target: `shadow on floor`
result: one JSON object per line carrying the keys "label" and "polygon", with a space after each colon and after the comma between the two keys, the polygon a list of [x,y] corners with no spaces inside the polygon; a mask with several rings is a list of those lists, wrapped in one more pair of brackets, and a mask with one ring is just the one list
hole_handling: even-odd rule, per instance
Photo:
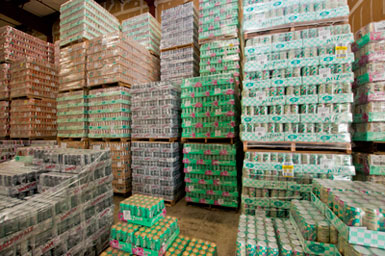
{"label": "shadow on floor", "polygon": [[[167,207],[167,215],[177,217],[181,232],[181,234],[187,236],[205,240],[211,241],[217,244],[218,252],[218,256],[230,256],[235,255],[236,249],[235,242],[237,233],[238,221],[240,213],[234,209],[229,208],[217,209],[219,208],[202,207],[194,205],[188,205],[183,198],[173,207]],[[114,195],[114,202],[115,206],[114,213],[114,222],[118,222],[119,202],[126,198]]]}

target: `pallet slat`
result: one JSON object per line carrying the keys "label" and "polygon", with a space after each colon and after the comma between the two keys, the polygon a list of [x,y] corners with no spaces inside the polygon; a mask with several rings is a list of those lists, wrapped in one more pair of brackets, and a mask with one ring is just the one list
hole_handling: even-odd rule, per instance
{"label": "pallet slat", "polygon": [[261,149],[270,149],[272,148],[289,150],[291,152],[295,152],[301,150],[315,151],[316,150],[328,150],[328,151],[332,150],[345,152],[349,154],[352,152],[352,143],[334,143],[312,142],[256,142],[246,141],[243,142],[244,152],[246,152]]}

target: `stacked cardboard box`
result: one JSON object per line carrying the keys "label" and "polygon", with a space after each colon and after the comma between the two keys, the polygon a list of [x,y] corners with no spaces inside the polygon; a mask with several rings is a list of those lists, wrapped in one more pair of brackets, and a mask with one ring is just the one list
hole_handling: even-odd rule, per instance
{"label": "stacked cardboard box", "polygon": [[10,67],[10,64],[6,63],[2,63],[1,65],[0,63],[0,100],[8,100],[9,98],[9,87],[10,75],[9,71]]}
{"label": "stacked cardboard box", "polygon": [[122,32],[133,39],[138,42],[151,52],[159,56],[159,51],[161,36],[161,30],[160,23],[149,13],[145,13],[122,21]]}
{"label": "stacked cardboard box", "polygon": [[4,138],[5,137],[9,136],[9,128],[10,120],[9,122],[10,110],[10,102],[8,101],[0,101],[0,123],[1,121],[0,130],[0,137]]}
{"label": "stacked cardboard box", "polygon": [[193,1],[179,6],[162,11],[162,21],[161,25],[162,31],[162,38],[160,47],[161,51],[161,81],[175,80],[180,83],[181,79],[196,76],[199,70],[199,54],[197,49],[198,33],[197,15]]}
{"label": "stacked cardboard box", "polygon": [[131,192],[131,181],[132,177],[131,170],[131,143],[129,142],[107,141],[109,142],[97,141],[90,141],[89,145],[90,149],[99,150],[110,150],[111,157],[112,161],[112,165],[111,165],[113,177],[112,184],[114,193],[125,194]]}
{"label": "stacked cardboard box", "polygon": [[116,32],[95,38],[89,42],[89,46],[87,52],[87,86],[92,87],[96,85],[100,85],[119,82],[131,85],[133,84],[144,83],[158,80],[159,76],[158,70],[159,60],[148,52],[145,48],[135,41],[120,32]]}
{"label": "stacked cardboard box", "polygon": [[118,19],[111,14],[105,9],[93,0],[70,0],[61,5],[60,10],[60,46],[64,46],[70,43],[86,39],[89,40],[102,35],[117,31],[120,29],[120,23]]}

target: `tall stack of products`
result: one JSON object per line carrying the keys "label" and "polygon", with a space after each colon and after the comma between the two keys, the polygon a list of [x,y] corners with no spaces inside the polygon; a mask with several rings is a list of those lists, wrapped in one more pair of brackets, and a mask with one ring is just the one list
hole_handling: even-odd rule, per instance
{"label": "tall stack of products", "polygon": [[385,59],[384,55],[385,51],[385,31],[383,26],[385,21],[371,23],[357,31],[357,39],[353,47],[355,54],[354,70],[356,78],[354,86],[356,104],[354,114],[354,135],[353,139],[356,141],[385,141],[385,120],[384,116],[385,108],[385,96],[384,92],[385,84]]}
{"label": "tall stack of products", "polygon": [[56,120],[56,100],[58,89],[57,67],[52,64],[38,60],[32,60],[33,59],[22,59],[11,64],[10,73],[11,74],[10,85],[11,108],[10,117],[10,136],[13,138],[23,138],[52,137],[56,136],[57,131]]}
{"label": "tall stack of products", "polygon": [[[12,180],[17,185],[30,184],[22,189],[33,188],[36,193],[36,187],[41,188],[42,193],[20,200],[2,196],[2,201],[8,201],[7,205],[1,207],[0,214],[4,217],[0,222],[0,236],[2,243],[0,250],[0,255],[23,255],[27,254],[40,255],[44,254],[61,255],[68,253],[72,255],[98,255],[105,247],[108,240],[113,217],[113,196],[111,184],[111,161],[108,151],[61,149],[51,147],[30,148],[32,166],[24,166],[19,162],[9,162],[3,163],[10,172],[5,173],[5,177],[0,181]],[[31,191],[25,191],[24,195],[30,195]],[[87,185],[83,184],[86,179]]]}
{"label": "tall stack of products", "polygon": [[240,23],[239,18],[240,7],[238,0],[224,1],[217,0],[219,1],[200,0],[199,17],[199,32],[200,54],[200,75],[204,76],[216,74],[233,73],[238,85],[240,83],[241,65],[240,61],[241,51],[239,28]]}
{"label": "tall stack of products", "polygon": [[113,177],[112,184],[114,193],[124,194],[128,193],[132,191],[131,182],[132,178],[131,167],[131,143],[128,141],[92,141],[92,139],[89,143],[89,148],[96,150],[109,150],[111,155],[112,163],[111,165]]}
{"label": "tall stack of products", "polygon": [[120,32],[116,32],[101,36],[90,41],[87,51],[87,86],[91,87],[99,85],[118,82],[130,85],[149,82],[158,80],[159,76],[158,70],[159,64],[159,60],[137,42],[128,37]]}
{"label": "tall stack of products", "polygon": [[9,72],[10,64],[6,63],[2,63],[4,64],[0,64],[0,109],[1,113],[0,118],[1,123],[0,130],[0,137],[4,138],[5,137],[9,136],[9,119],[10,111],[9,92],[9,86],[10,76]]}
{"label": "tall stack of products", "polygon": [[180,197],[183,184],[183,177],[181,171],[181,161],[180,154],[181,148],[179,142],[169,142],[180,137],[180,89],[174,82],[155,82],[154,83],[134,85],[131,90],[132,96],[132,150],[133,192],[161,197],[168,201],[173,201]]}
{"label": "tall stack of products", "polygon": [[178,221],[175,217],[166,216],[166,210],[163,199],[144,195],[135,195],[120,202],[120,209],[119,214],[120,222],[112,226],[110,238],[110,247],[101,255],[105,256],[110,255],[125,255],[125,253],[137,255],[193,255],[193,253],[200,253],[203,255],[212,256],[217,255],[216,244],[196,238],[191,239],[185,236],[179,235],[180,231]]}
{"label": "tall stack of products", "polygon": [[[292,200],[310,200],[313,178],[351,180],[355,173],[351,155],[346,154],[351,152],[351,123],[353,122],[352,105],[354,99],[351,84],[354,80],[352,65],[354,58],[351,47],[354,40],[350,25],[346,24],[349,14],[347,2],[325,0],[321,2],[298,1],[288,2],[245,1],[243,12],[243,28],[245,40],[245,59],[243,69],[242,113],[240,130],[245,152],[242,197],[242,209],[244,213],[254,215],[259,210],[269,217],[288,217]],[[306,153],[299,151],[301,147],[307,149]],[[274,153],[269,148],[275,148]],[[336,154],[336,149],[342,153]],[[326,151],[321,153],[320,148]]]}
{"label": "tall stack of products", "polygon": [[232,74],[224,74],[222,75],[216,75],[186,79],[182,85],[182,137],[184,140],[194,142],[194,139],[203,139],[223,138],[228,142],[224,144],[205,144],[201,143],[185,144],[183,149],[184,155],[183,161],[185,165],[184,167],[186,187],[186,201],[220,205],[231,207],[238,207],[238,189],[236,155],[236,145],[231,144],[238,133],[237,127],[239,115],[239,100],[237,96],[236,82]]}
{"label": "tall stack of products", "polygon": [[179,85],[182,79],[196,76],[199,72],[199,52],[197,43],[198,41],[198,19],[196,10],[193,1],[182,5],[162,11],[161,20],[162,37],[160,46],[161,52],[160,56],[161,62],[161,81],[166,81],[175,80]]}
{"label": "tall stack of products", "polygon": [[96,37],[113,32],[116,32],[120,30],[120,21],[96,2],[92,0],[70,0],[61,5],[60,10],[60,45],[61,47],[77,41],[85,40],[90,40]]}
{"label": "tall stack of products", "polygon": [[121,29],[124,34],[130,37],[141,44],[149,51],[159,57],[160,52],[161,28],[160,24],[149,12],[124,20],[121,25]]}

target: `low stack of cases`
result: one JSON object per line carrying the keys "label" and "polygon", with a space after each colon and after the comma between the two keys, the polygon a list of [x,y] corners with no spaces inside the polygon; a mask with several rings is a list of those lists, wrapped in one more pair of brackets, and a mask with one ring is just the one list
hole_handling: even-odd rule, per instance
{"label": "low stack of cases", "polygon": [[0,28],[0,63],[7,62],[12,62],[22,58],[26,58],[39,59],[45,62],[55,63],[55,52],[54,45],[28,34],[9,26],[4,26]]}
{"label": "low stack of cases", "polygon": [[[132,166],[133,172],[133,192],[161,197],[168,201],[172,201],[178,199],[182,193],[183,177],[181,171],[180,142],[170,142],[170,140],[177,140],[180,135],[180,89],[174,82],[157,82],[155,83],[135,85],[131,88],[132,98],[132,146],[133,162]],[[152,143],[151,139],[158,140]]]}
{"label": "low stack of cases", "polygon": [[[33,167],[35,176],[31,175],[26,176],[20,174],[18,182],[38,180],[37,186],[47,191],[28,198],[18,204],[10,205],[0,210],[5,218],[1,220],[0,231],[0,237],[4,243],[0,250],[0,255],[23,255],[27,254],[40,255],[47,253],[53,255],[62,255],[68,253],[72,255],[98,255],[105,247],[108,242],[109,234],[113,218],[113,196],[111,182],[112,178],[111,171],[111,162],[109,153],[105,151],[45,148],[31,148]],[[64,181],[53,188],[52,185],[57,184],[60,179]],[[82,183],[87,179],[87,187]],[[46,174],[39,175],[42,171]],[[13,162],[7,162],[6,165]]]}
{"label": "low stack of cases", "polygon": [[159,57],[160,51],[161,30],[160,23],[149,13],[145,13],[122,21],[121,29],[124,34],[130,37],[142,45],[148,50],[155,55]]}
{"label": "low stack of cases", "polygon": [[90,149],[98,150],[99,149],[105,150],[109,150],[111,155],[112,163],[111,168],[112,166],[113,181],[112,181],[114,193],[125,194],[131,192],[132,188],[131,187],[131,163],[131,143],[122,141],[106,141],[108,142],[100,141],[90,141],[89,144]]}
{"label": "low stack of cases", "polygon": [[33,60],[28,58],[17,61],[11,64],[10,96],[12,100],[11,102],[10,127],[10,136],[13,138],[43,138],[56,136],[57,131],[56,120],[56,101],[58,86],[57,67],[46,62]]}
{"label": "low stack of cases", "polygon": [[240,61],[241,49],[239,30],[240,20],[239,22],[239,17],[240,8],[238,0],[225,1],[215,0],[217,1],[200,0],[199,23],[200,64],[200,75],[204,76],[216,74],[232,73],[236,79],[238,84],[240,83],[241,65]]}
{"label": "low stack of cases", "polygon": [[70,138],[86,138],[88,133],[88,122],[87,107],[85,91],[79,90],[80,91],[75,91],[59,93],[57,100],[57,113],[58,133],[58,137]]}
{"label": "low stack of cases", "polygon": [[111,33],[94,39],[89,42],[89,46],[87,52],[87,85],[88,87],[119,82],[123,84],[131,85],[140,83],[144,83],[158,80],[159,76],[158,71],[159,60],[154,56],[149,53],[146,49],[137,42],[131,39],[125,35],[119,32],[115,33]]}
{"label": "low stack of cases", "polygon": [[385,141],[385,120],[384,116],[385,108],[385,97],[384,93],[385,87],[385,59],[384,55],[385,51],[385,31],[384,27],[385,21],[369,24],[358,31],[356,37],[356,41],[353,47],[356,61],[354,67],[356,79],[354,86],[356,104],[354,114],[354,135],[353,139],[356,141]]}
{"label": "low stack of cases", "polygon": [[85,40],[90,40],[96,37],[113,32],[116,32],[120,30],[120,23],[118,19],[111,14],[105,9],[93,0],[70,0],[61,5],[60,10],[60,46],[64,46],[74,42]]}
{"label": "low stack of cases", "polygon": [[199,71],[199,53],[197,44],[198,38],[198,22],[197,13],[193,1],[179,6],[162,11],[162,20],[161,24],[162,32],[162,38],[160,46],[161,52],[160,56],[161,62],[161,81],[167,81],[174,80],[180,83],[182,79],[197,76]]}
{"label": "low stack of cases", "polygon": [[353,155],[354,164],[356,168],[357,173],[356,180],[364,181],[368,181],[385,185],[385,177],[384,173],[385,165],[385,155],[381,154],[381,152],[373,153],[365,153],[355,152]]}

